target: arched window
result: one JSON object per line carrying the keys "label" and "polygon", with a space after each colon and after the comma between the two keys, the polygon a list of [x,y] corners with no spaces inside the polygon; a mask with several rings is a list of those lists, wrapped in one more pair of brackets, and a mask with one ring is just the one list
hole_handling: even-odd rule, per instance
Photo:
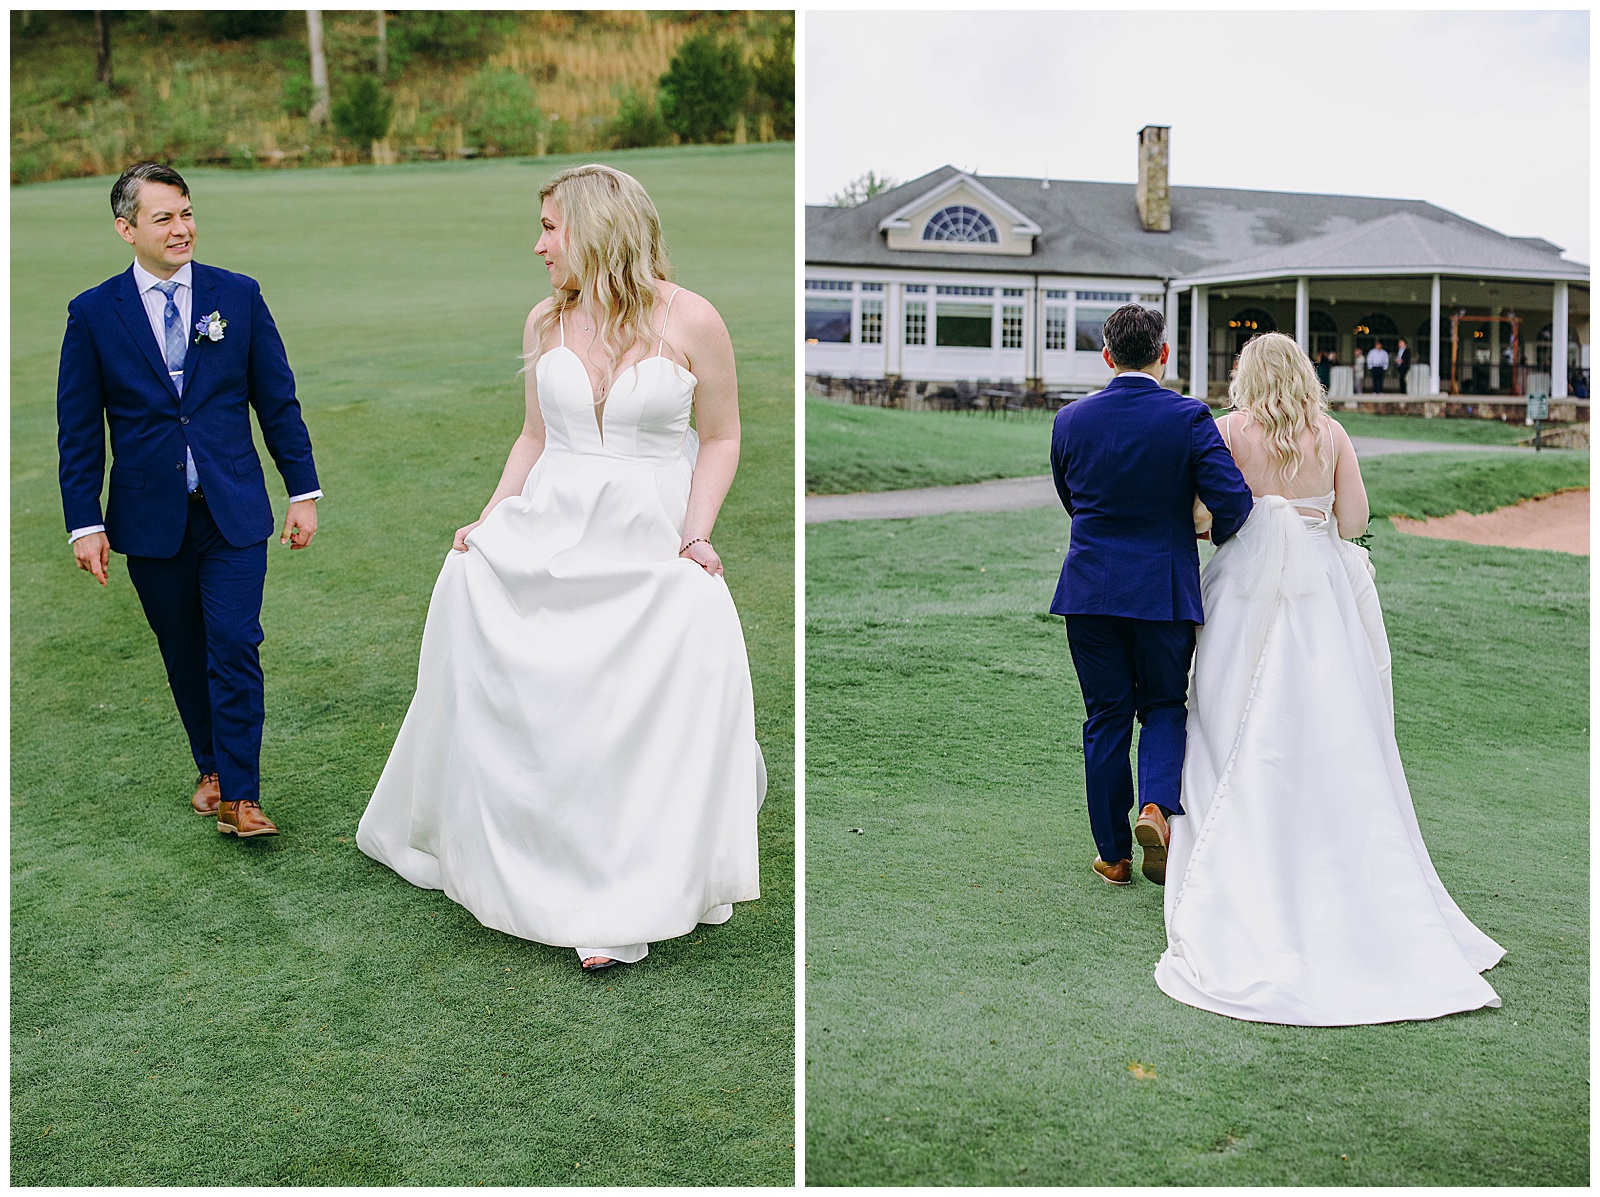
{"label": "arched window", "polygon": [[[1553,324],[1546,324],[1540,330],[1535,343],[1535,367],[1547,371],[1552,367]],[[1581,343],[1576,329],[1569,322],[1568,359],[1568,371],[1581,368]]]}
{"label": "arched window", "polygon": [[937,241],[961,243],[998,243],[999,239],[996,225],[984,212],[967,205],[953,205],[937,212],[927,222],[922,235],[923,241]]}
{"label": "arched window", "polygon": [[1383,312],[1370,312],[1357,321],[1353,329],[1356,348],[1364,353],[1371,350],[1377,342],[1382,341],[1387,351],[1392,351],[1400,335],[1398,327],[1394,320]]}
{"label": "arched window", "polygon": [[1323,354],[1331,353],[1337,354],[1339,346],[1339,336],[1336,322],[1328,312],[1314,309],[1308,313],[1309,345],[1310,356],[1314,362],[1320,360]]}
{"label": "arched window", "polygon": [[1227,322],[1231,351],[1236,356],[1251,338],[1259,333],[1276,331],[1276,321],[1270,313],[1260,308],[1248,308],[1239,312]]}

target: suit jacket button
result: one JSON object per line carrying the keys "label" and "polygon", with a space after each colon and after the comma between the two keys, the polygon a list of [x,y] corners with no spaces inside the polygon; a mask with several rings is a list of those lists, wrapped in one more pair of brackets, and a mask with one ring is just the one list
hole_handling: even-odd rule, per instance
{"label": "suit jacket button", "polygon": [[180,417],[180,422],[182,425],[186,425],[190,422],[187,417]]}
{"label": "suit jacket button", "polygon": [[184,463],[178,463],[176,467],[179,471],[184,471],[185,467]]}

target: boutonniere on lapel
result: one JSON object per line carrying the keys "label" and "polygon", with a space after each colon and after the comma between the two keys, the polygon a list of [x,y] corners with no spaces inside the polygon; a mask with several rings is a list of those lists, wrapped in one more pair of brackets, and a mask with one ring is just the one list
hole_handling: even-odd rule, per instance
{"label": "boutonniere on lapel", "polygon": [[196,322],[195,328],[197,332],[196,343],[206,340],[214,342],[222,340],[228,322],[221,317],[220,311],[213,311],[213,313]]}

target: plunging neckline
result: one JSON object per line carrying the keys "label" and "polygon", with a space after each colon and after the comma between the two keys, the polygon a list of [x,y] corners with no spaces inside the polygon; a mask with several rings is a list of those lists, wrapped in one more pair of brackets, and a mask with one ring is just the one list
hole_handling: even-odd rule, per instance
{"label": "plunging neckline", "polygon": [[584,375],[592,406],[595,412],[597,431],[601,444],[605,444],[604,418],[610,397],[619,379],[631,371],[636,372],[643,363],[655,360],[664,360],[688,377],[695,387],[698,383],[697,376],[674,359],[663,354],[648,355],[640,358],[612,377],[606,399],[597,399],[595,386],[584,361],[575,351],[563,343],[557,346],[555,351],[565,351],[572,356]]}

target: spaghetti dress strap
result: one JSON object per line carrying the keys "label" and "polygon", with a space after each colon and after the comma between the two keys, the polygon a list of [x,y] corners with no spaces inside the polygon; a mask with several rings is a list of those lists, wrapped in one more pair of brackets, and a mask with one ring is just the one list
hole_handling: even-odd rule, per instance
{"label": "spaghetti dress strap", "polygon": [[558,328],[560,332],[560,345],[564,348],[564,314],[558,313]]}
{"label": "spaghetti dress strap", "polygon": [[1231,453],[1230,425],[1231,413],[1230,416],[1226,416],[1220,423],[1222,435],[1226,446]]}
{"label": "spaghetti dress strap", "polygon": [[664,335],[670,313],[671,305],[677,294],[681,292],[682,288],[678,287],[674,291],[668,300],[663,316],[663,322],[661,334],[658,343],[657,356],[661,356],[664,345]]}

